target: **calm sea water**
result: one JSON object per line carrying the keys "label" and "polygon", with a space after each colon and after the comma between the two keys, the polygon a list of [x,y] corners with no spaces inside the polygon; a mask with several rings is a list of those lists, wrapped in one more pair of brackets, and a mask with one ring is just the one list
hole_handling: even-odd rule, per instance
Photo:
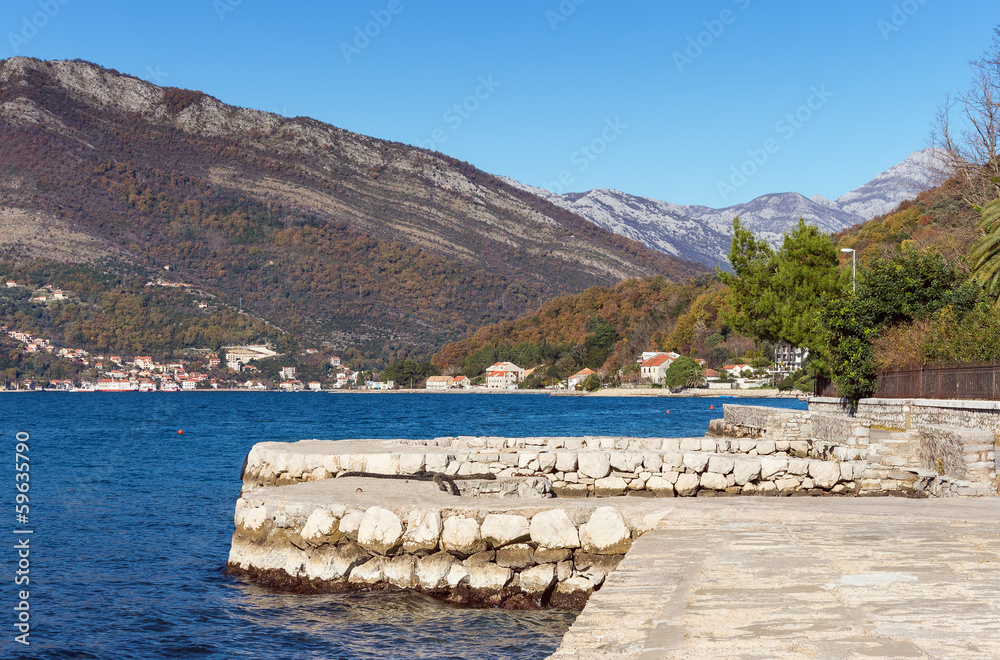
{"label": "calm sea water", "polygon": [[[721,416],[721,400],[548,397],[544,395],[469,395],[270,393],[82,394],[30,393],[0,395],[0,436],[3,440],[5,519],[0,625],[2,657],[47,658],[511,658],[543,658],[555,649],[574,615],[555,612],[469,611],[410,594],[299,596],[268,590],[223,574],[232,530],[233,507],[240,489],[239,474],[243,459],[254,443],[265,440],[373,438],[428,438],[450,435],[550,436],[625,435],[644,437],[703,436],[710,419]],[[14,574],[14,444],[16,432],[30,433],[31,647],[13,643]],[[805,405],[793,400],[739,401],[800,409]]]}

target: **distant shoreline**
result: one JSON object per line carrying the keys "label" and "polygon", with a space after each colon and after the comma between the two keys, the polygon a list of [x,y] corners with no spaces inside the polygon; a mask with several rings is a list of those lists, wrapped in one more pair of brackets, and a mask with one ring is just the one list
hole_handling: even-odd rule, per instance
{"label": "distant shoreline", "polygon": [[526,395],[566,397],[619,398],[727,398],[742,399],[748,398],[799,399],[803,393],[790,394],[773,389],[749,390],[688,390],[678,393],[673,393],[668,390],[634,389],[613,389],[590,392],[579,392],[536,390],[490,390],[484,389],[462,390],[438,390],[416,389],[382,390],[333,390],[288,392],[280,390],[212,389],[198,389],[166,392],[159,390],[148,392],[141,392],[137,390],[80,392],[68,391],[48,392],[44,390],[0,390],[0,394],[26,394],[30,393],[63,394],[120,394],[125,393],[148,394],[261,393],[301,394],[384,395],[414,394],[437,395]]}

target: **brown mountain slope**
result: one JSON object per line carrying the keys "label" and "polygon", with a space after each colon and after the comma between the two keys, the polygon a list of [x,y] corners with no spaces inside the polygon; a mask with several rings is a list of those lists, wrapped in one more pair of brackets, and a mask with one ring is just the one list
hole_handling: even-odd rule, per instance
{"label": "brown mountain slope", "polygon": [[[120,254],[140,267],[158,268],[170,264],[179,277],[214,290],[286,330],[335,347],[359,346],[389,359],[429,350],[487,323],[516,317],[552,296],[660,273],[681,282],[704,271],[700,266],[660,254],[604,230],[469,165],[435,153],[358,135],[309,119],[286,119],[272,114],[229,106],[199,92],[164,88],[84,62],[48,62],[17,58],[0,62],[0,205],[9,213],[93,239],[96,253]],[[44,249],[47,239],[34,232]]]}

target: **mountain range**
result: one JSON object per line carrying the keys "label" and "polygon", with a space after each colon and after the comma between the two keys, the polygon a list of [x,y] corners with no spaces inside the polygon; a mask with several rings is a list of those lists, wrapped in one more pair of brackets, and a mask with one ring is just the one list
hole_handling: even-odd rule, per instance
{"label": "mountain range", "polygon": [[43,61],[18,57],[0,61],[0,249],[11,257],[126,264],[187,282],[313,343],[341,350],[351,346],[387,361],[425,354],[486,324],[518,317],[551,297],[657,274],[679,282],[707,272],[706,267],[653,249],[588,222],[575,213],[443,154],[356,134],[307,118],[292,118],[228,105],[202,92],[163,87],[84,61]]}
{"label": "mountain range", "polygon": [[558,195],[547,190],[507,181],[574,213],[612,232],[641,242],[653,249],[713,267],[717,265],[727,267],[732,234],[732,221],[735,216],[758,236],[777,246],[785,233],[802,218],[826,232],[835,233],[889,212],[905,201],[940,182],[940,165],[934,149],[926,149],[912,154],[905,160],[864,185],[831,201],[819,195],[809,198],[793,192],[764,195],[746,203],[719,209],[702,206],[680,205],[608,189],[596,189],[588,192]]}

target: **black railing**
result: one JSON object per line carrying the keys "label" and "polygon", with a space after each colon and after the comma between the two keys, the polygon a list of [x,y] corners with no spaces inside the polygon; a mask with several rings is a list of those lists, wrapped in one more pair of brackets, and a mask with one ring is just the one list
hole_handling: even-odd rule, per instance
{"label": "black railing", "polygon": [[839,398],[840,396],[836,386],[831,379],[823,377],[817,377],[815,381],[814,394],[820,397],[830,397]]}
{"label": "black railing", "polygon": [[1000,360],[989,363],[930,366],[919,369],[908,369],[890,370],[879,372],[875,398],[915,398],[938,399],[989,400],[1000,400]]}

